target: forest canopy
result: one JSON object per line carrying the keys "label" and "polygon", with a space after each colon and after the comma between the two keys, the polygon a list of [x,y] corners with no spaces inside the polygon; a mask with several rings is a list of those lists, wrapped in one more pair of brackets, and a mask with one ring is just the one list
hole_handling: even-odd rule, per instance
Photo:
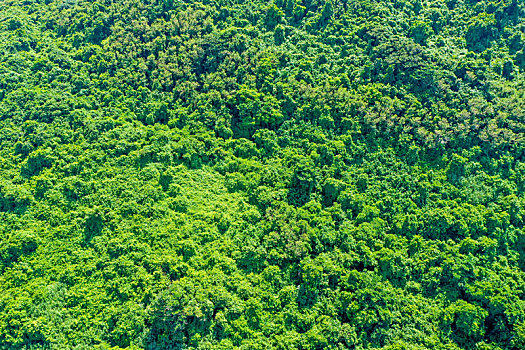
{"label": "forest canopy", "polygon": [[525,348],[525,2],[516,0],[252,0],[0,0],[0,349],[378,349],[517,350]]}

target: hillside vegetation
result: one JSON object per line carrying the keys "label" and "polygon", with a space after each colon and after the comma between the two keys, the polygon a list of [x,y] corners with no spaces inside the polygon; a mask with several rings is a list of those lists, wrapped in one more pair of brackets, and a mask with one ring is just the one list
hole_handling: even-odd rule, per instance
{"label": "hillside vegetation", "polygon": [[525,2],[516,0],[251,0],[1,0],[0,5],[0,349],[283,349],[443,349],[525,350]]}

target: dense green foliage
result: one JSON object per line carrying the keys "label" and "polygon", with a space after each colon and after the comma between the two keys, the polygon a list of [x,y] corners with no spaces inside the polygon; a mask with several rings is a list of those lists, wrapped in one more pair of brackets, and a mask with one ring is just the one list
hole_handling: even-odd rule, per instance
{"label": "dense green foliage", "polygon": [[525,349],[525,3],[517,0],[315,0],[235,1],[215,0],[4,0],[0,2],[0,349],[450,349]]}

